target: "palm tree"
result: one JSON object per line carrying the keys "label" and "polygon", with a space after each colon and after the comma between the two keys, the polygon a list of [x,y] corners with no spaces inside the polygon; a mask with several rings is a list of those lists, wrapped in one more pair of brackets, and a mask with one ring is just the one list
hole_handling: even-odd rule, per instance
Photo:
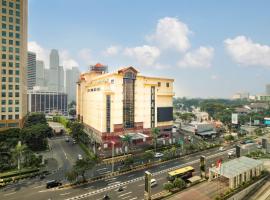
{"label": "palm tree", "polygon": [[21,145],[21,141],[18,141],[18,143],[14,149],[12,150],[14,158],[17,160],[17,167],[19,171],[21,168],[21,164],[23,156],[23,153],[26,151],[27,147],[26,145],[22,144]]}
{"label": "palm tree", "polygon": [[157,143],[157,139],[159,135],[160,131],[160,129],[156,127],[154,128],[152,128],[151,132],[152,136],[155,149],[155,153],[156,151]]}
{"label": "palm tree", "polygon": [[[127,134],[123,135],[123,137],[121,138],[124,148],[126,146],[130,146],[132,140],[132,136],[128,134]],[[125,155],[125,151],[124,149],[124,153]]]}

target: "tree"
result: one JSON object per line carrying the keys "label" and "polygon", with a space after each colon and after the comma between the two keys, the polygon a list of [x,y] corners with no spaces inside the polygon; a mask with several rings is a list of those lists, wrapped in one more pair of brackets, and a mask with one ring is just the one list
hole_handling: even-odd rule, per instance
{"label": "tree", "polygon": [[176,178],[173,183],[174,187],[181,189],[182,189],[186,186],[186,182],[182,179],[180,178]]}
{"label": "tree", "polygon": [[[128,134],[125,134],[125,136],[124,134],[122,138],[121,136],[121,138],[122,143],[125,149],[126,145],[128,148],[130,145],[132,140],[132,136]],[[124,149],[124,153],[125,155],[125,151]]]}
{"label": "tree", "polygon": [[95,167],[96,161],[93,159],[88,158],[84,158],[82,159],[78,159],[76,162],[75,166],[73,168],[75,172],[83,177],[83,181],[85,181],[86,180],[85,175],[86,171],[91,169]]}
{"label": "tree", "polygon": [[74,116],[76,115],[76,109],[70,109],[69,111],[69,115]]}
{"label": "tree", "polygon": [[32,114],[28,115],[24,124],[24,127],[27,127],[32,126],[36,124],[47,124],[46,118],[44,113],[30,113]]}
{"label": "tree", "polygon": [[169,182],[165,183],[163,185],[164,190],[171,191],[174,187],[173,183]]}
{"label": "tree", "polygon": [[143,154],[144,159],[148,160],[148,162],[152,161],[150,160],[154,158],[154,152],[151,150],[147,150],[149,151],[145,151],[144,156]]}
{"label": "tree", "polygon": [[73,169],[74,170],[67,171],[65,174],[65,176],[70,183],[72,183],[77,179],[78,175],[78,173]]}
{"label": "tree", "polygon": [[15,158],[17,165],[18,170],[22,169],[21,168],[22,161],[24,156],[24,153],[27,147],[26,145],[22,144],[21,145],[21,141],[19,141],[15,148],[12,150],[13,154],[14,159]]}
{"label": "tree", "polygon": [[76,139],[80,138],[78,137],[83,134],[83,130],[84,128],[83,124],[80,123],[76,121],[74,123],[73,121],[70,125],[71,133],[74,138]]}
{"label": "tree", "polygon": [[160,131],[160,129],[156,127],[154,128],[152,128],[151,132],[153,140],[155,151],[156,153],[157,143],[157,139],[159,135]]}

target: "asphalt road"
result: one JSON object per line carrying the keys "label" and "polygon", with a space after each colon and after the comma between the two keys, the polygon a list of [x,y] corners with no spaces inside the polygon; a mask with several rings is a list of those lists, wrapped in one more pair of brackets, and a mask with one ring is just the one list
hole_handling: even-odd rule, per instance
{"label": "asphalt road", "polygon": [[[17,199],[24,200],[35,199],[39,200],[48,199],[74,199],[84,193],[85,197],[81,199],[93,199],[97,200],[101,199],[107,193],[112,199],[129,200],[143,199],[144,185],[144,169],[139,171],[133,172],[128,174],[117,176],[106,180],[98,181],[88,184],[83,185],[76,188],[60,189],[45,189],[45,181],[41,181],[37,180],[32,185],[19,183],[19,185],[11,185],[6,188],[0,192],[0,200],[13,200]],[[187,156],[152,167],[147,170],[153,173],[154,177],[157,181],[158,185],[152,189],[152,193],[154,194],[162,191],[163,187],[163,183],[167,182],[167,172],[175,168],[182,167],[186,165],[190,165],[194,166],[196,171],[195,175],[199,173],[199,158],[201,154],[207,156],[207,165],[211,166],[212,163],[216,163],[216,160],[221,158],[226,159],[227,155],[226,151],[221,152],[216,148],[201,152]],[[116,191],[119,185],[123,185],[124,191],[120,192]],[[108,170],[106,169],[99,168],[95,170]]]}

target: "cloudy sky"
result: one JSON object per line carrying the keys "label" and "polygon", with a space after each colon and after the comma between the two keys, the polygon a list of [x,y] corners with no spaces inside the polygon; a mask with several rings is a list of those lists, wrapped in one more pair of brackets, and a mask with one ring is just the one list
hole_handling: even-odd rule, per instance
{"label": "cloudy sky", "polygon": [[120,0],[29,0],[29,50],[37,52],[38,59],[44,60],[48,67],[48,55],[51,48],[59,49],[61,63],[66,69],[77,65],[81,71],[87,71],[87,66],[100,62],[108,65],[111,72],[121,66],[134,66],[143,74],[155,76],[163,76],[175,79],[174,88],[177,96],[196,97],[230,97],[237,92],[250,92],[251,94],[264,93],[265,84],[270,83],[270,1],[264,0],[255,1],[249,0],[228,0],[224,1],[208,0],[201,1],[191,0],[138,0],[134,1]]}

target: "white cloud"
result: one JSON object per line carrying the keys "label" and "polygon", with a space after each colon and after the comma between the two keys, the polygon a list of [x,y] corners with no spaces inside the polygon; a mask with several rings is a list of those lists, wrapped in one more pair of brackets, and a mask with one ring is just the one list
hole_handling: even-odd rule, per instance
{"label": "white cloud", "polygon": [[113,46],[113,45],[109,47],[103,52],[104,55],[109,56],[114,56],[118,54],[121,49],[121,47],[119,46]]}
{"label": "white cloud", "polygon": [[82,65],[88,66],[92,64],[96,63],[96,62],[93,57],[92,54],[92,53],[91,49],[87,48],[83,48],[85,49],[81,49],[78,54],[78,56],[82,62],[84,64]]}
{"label": "white cloud", "polygon": [[188,36],[191,32],[186,24],[177,19],[177,18],[166,17],[159,20],[156,28],[156,32],[152,35],[147,37],[150,41],[154,41],[158,43],[159,44],[161,48],[165,49],[172,48],[177,50],[181,52],[183,52],[190,48],[190,43],[188,37]]}
{"label": "white cloud", "polygon": [[78,62],[75,59],[74,60],[70,54],[71,53],[67,50],[60,50],[59,54],[60,60],[60,65],[61,65],[65,68],[71,68],[75,66],[79,66]]}
{"label": "white cloud", "polygon": [[124,55],[131,57],[137,60],[140,65],[145,66],[149,66],[153,65],[155,61],[159,58],[160,54],[160,50],[156,47],[152,46],[144,45],[143,46],[139,46],[132,48],[126,48],[124,51]]}
{"label": "white cloud", "polygon": [[211,66],[211,62],[214,54],[214,48],[210,47],[202,47],[202,46],[197,49],[193,51],[189,52],[188,52],[184,55],[183,59],[178,62],[178,66],[181,67],[186,68],[190,67],[195,68],[195,67],[202,68],[208,68]]}
{"label": "white cloud", "polygon": [[44,62],[46,67],[47,66],[49,65],[49,50],[48,50],[44,48],[35,41],[31,41],[29,42],[28,43],[28,50],[33,52],[36,53],[38,61],[39,60],[45,61]]}
{"label": "white cloud", "polygon": [[254,43],[251,39],[244,36],[238,36],[233,39],[228,38],[224,41],[225,47],[229,54],[230,55],[231,55],[234,60],[240,64],[246,65],[249,66],[263,66],[270,67],[270,46],[264,45],[258,43]]}
{"label": "white cloud", "polygon": [[218,78],[218,76],[216,75],[211,75],[210,79],[211,78],[213,80],[217,80]]}

